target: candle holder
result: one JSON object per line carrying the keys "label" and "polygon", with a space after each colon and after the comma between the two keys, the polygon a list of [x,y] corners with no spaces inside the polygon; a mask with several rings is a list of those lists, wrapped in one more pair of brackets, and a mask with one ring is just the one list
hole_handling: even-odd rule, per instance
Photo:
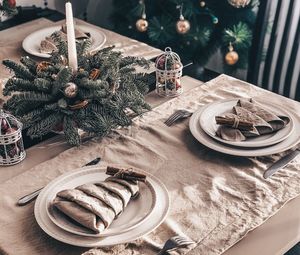
{"label": "candle holder", "polygon": [[18,121],[15,117],[11,115],[6,113],[1,109],[0,112],[0,165],[7,166],[16,164],[22,161],[26,157],[26,153],[24,149],[23,141],[22,136],[22,123]]}
{"label": "candle holder", "polygon": [[155,63],[156,71],[156,91],[158,95],[168,97],[173,97],[177,96],[183,92],[183,90],[180,79],[182,75],[183,66],[180,59],[179,55],[172,51],[170,47],[167,47],[164,53],[157,58]]}

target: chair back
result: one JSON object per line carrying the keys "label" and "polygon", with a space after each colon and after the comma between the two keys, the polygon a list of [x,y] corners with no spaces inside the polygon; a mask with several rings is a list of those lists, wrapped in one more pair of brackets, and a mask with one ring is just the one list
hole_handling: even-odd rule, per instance
{"label": "chair back", "polygon": [[277,93],[300,101],[300,40],[300,0],[261,0],[257,18],[257,23],[253,35],[253,41],[249,61],[249,67],[247,79],[250,82]]}

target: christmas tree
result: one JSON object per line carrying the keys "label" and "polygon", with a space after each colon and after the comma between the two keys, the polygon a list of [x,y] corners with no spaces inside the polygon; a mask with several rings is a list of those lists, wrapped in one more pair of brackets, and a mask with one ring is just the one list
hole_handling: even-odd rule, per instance
{"label": "christmas tree", "polygon": [[219,48],[224,56],[224,66],[226,71],[233,71],[239,68],[246,68],[248,60],[248,52],[251,45],[252,29],[256,18],[255,11],[258,1],[242,0],[133,0],[114,0],[114,12],[112,18],[115,30],[120,33],[144,42],[162,49],[169,46],[175,51],[179,53],[181,57],[187,60],[191,60],[198,64],[203,65],[207,62],[210,56]]}
{"label": "christmas tree", "polygon": [[21,64],[5,59],[2,64],[14,72],[14,76],[8,80],[3,91],[4,96],[11,96],[5,104],[4,108],[20,119],[26,129],[29,136],[33,138],[42,136],[54,130],[62,129],[68,142],[73,145],[80,145],[80,139],[78,128],[101,137],[107,135],[113,128],[130,125],[132,117],[142,113],[151,108],[144,100],[144,95],[148,90],[148,75],[136,72],[136,66],[149,67],[148,61],[142,58],[130,57],[124,57],[120,52],[114,51],[112,47],[104,48],[93,54],[87,53],[91,43],[88,39],[77,43],[78,70],[72,70],[67,66],[68,60],[67,43],[61,38],[57,31],[51,36],[59,50],[53,53],[49,61],[36,62],[28,56],[21,58]]}

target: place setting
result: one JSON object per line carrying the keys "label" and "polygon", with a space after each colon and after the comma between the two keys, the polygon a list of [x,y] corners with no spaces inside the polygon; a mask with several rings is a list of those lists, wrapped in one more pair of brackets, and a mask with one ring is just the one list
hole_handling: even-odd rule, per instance
{"label": "place setting", "polygon": [[159,226],[167,216],[170,205],[168,191],[161,181],[155,177],[141,170],[137,170],[127,167],[113,166],[91,166],[84,169],[79,169],[67,174],[61,176],[52,181],[42,190],[35,203],[34,214],[38,224],[45,232],[54,238],[65,243],[83,247],[98,247],[115,245],[132,241],[143,236]]}
{"label": "place setting", "polygon": [[297,131],[300,126],[296,116],[283,107],[272,103],[267,103],[257,98],[242,98],[238,99],[230,99],[218,101],[204,106],[200,108],[192,115],[189,125],[191,132],[196,139],[201,143],[214,150],[231,155],[248,157],[265,156],[283,152],[297,145],[300,137]]}
{"label": "place setting", "polygon": [[[67,35],[67,26],[68,25],[64,24],[60,26],[55,26],[47,27],[43,28],[32,33],[25,37],[22,43],[22,46],[25,51],[31,55],[43,58],[50,58],[52,52],[58,51],[58,48],[55,42],[55,36],[59,36],[63,40],[66,42],[68,38]],[[86,41],[89,43],[89,52],[93,52],[98,50],[105,44],[106,40],[106,35],[99,29],[97,29],[92,26],[81,24],[77,24],[74,22],[75,27],[74,31],[74,35],[77,42],[81,42]]]}

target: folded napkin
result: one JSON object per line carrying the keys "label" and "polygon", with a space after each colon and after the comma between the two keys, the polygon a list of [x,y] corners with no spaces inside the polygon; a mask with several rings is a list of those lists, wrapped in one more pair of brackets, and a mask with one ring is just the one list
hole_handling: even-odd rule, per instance
{"label": "folded napkin", "polygon": [[105,181],[94,184],[85,184],[73,189],[68,189],[58,192],[52,204],[55,207],[61,212],[78,223],[82,226],[91,230],[94,232],[99,233],[109,226],[118,215],[124,210],[131,198],[139,192],[139,187],[137,182],[125,180],[114,177],[108,177]]}
{"label": "folded napkin", "polygon": [[216,132],[217,136],[221,137],[223,140],[232,141],[243,141],[251,137],[256,137],[262,135],[271,133],[279,130],[285,127],[290,121],[289,117],[285,116],[278,116],[274,113],[265,109],[258,103],[252,99],[249,100],[245,99],[240,99],[237,103],[237,105],[233,107],[232,111],[224,114],[220,116],[216,116],[216,120],[217,124],[220,124]]}

